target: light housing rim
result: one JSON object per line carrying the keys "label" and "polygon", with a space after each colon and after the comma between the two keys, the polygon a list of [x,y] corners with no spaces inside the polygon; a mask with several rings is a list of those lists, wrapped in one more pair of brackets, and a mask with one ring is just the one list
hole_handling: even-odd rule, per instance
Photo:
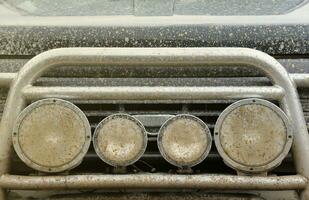
{"label": "light housing rim", "polygon": [[[204,122],[199,118],[193,115],[187,114],[179,114],[170,118],[163,123],[159,130],[157,137],[157,145],[160,153],[165,160],[169,163],[180,168],[189,168],[197,165],[204,161],[209,154],[212,144],[212,138],[210,130],[206,123]],[[193,163],[183,165],[176,162],[172,159],[166,154],[162,143],[162,139],[164,130],[169,124],[175,120],[179,119],[180,118],[190,118],[194,120],[200,124],[202,126],[206,133],[207,141],[207,146],[204,152],[200,158],[194,162],[191,162]]]}
{"label": "light housing rim", "polygon": [[[249,99],[244,99],[237,101],[233,103],[223,110],[223,111],[219,116],[216,122],[214,130],[214,137],[215,145],[219,154],[222,158],[225,164],[237,171],[248,173],[261,173],[269,171],[275,168],[281,164],[283,160],[288,154],[291,148],[293,141],[293,129],[291,121],[281,108],[269,101],[263,99],[255,98],[247,98]],[[286,130],[286,142],[282,151],[276,158],[266,164],[258,166],[247,166],[236,161],[229,157],[223,148],[221,144],[220,137],[220,132],[222,124],[227,116],[234,110],[239,107],[244,105],[248,105],[250,104],[256,104],[264,106],[271,109],[274,112],[281,118],[285,126]]]}
{"label": "light housing rim", "polygon": [[[86,116],[81,109],[69,101],[57,98],[45,98],[47,99],[42,99],[34,102],[29,105],[22,110],[18,116],[14,125],[12,135],[13,146],[19,158],[28,166],[33,169],[44,172],[50,173],[54,173],[61,172],[72,169],[76,167],[80,164],[87,153],[91,143],[91,129],[90,124]],[[35,109],[41,106],[46,105],[60,105],[68,108],[78,115],[79,119],[81,119],[85,129],[85,140],[79,153],[69,162],[65,164],[56,167],[50,166],[45,166],[38,164],[30,159],[23,151],[19,143],[19,130],[20,126],[24,119],[26,117]]]}
{"label": "light housing rim", "polygon": [[[145,152],[147,147],[148,139],[148,134],[144,126],[138,119],[133,116],[126,113],[117,113],[108,116],[102,120],[100,122],[95,129],[93,136],[93,146],[96,153],[102,161],[114,167],[125,167],[133,164],[139,160]],[[141,129],[143,136],[143,145],[140,152],[139,153],[136,157],[128,162],[124,165],[120,165],[109,159],[104,156],[100,150],[99,146],[98,145],[98,140],[97,140],[99,132],[106,122],[110,120],[116,118],[120,118],[118,117],[130,120],[136,123]]]}

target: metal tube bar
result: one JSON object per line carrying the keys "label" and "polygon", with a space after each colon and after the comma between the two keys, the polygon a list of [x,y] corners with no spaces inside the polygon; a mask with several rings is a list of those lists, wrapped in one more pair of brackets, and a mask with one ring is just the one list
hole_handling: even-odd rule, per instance
{"label": "metal tube bar", "polygon": [[49,97],[55,97],[67,99],[94,100],[98,100],[102,99],[107,100],[167,100],[171,101],[176,100],[193,100],[210,99],[208,100],[217,99],[238,99],[251,97],[264,98],[264,99],[277,100],[281,99],[284,95],[284,90],[277,86],[253,87],[47,87],[29,86],[24,89],[23,93],[26,99],[32,100],[36,100]]}
{"label": "metal tube bar", "polygon": [[0,87],[9,87],[14,78],[17,76],[17,73],[0,73]]}
{"label": "metal tube bar", "polygon": [[132,175],[80,175],[58,176],[28,176],[6,175],[2,175],[0,178],[0,187],[11,189],[33,190],[62,189],[92,189],[96,188],[113,189],[131,189],[140,188],[163,189],[212,189],[231,190],[235,189],[240,190],[279,190],[304,189],[307,184],[307,179],[299,175],[272,177],[252,177],[244,176],[222,175],[181,175],[159,174],[136,174]]}
{"label": "metal tube bar", "polygon": [[293,74],[290,74],[290,76],[293,80],[297,86],[298,87],[305,88],[309,87],[309,74],[306,74],[297,73]]}

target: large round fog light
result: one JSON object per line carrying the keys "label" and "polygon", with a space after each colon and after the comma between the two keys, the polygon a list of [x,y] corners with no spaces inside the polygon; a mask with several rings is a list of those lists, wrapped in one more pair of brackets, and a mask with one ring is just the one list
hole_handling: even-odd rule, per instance
{"label": "large round fog light", "polygon": [[129,115],[125,114],[116,114],[108,117],[102,120],[99,124],[95,131],[93,141],[95,150],[99,157],[105,162],[115,167],[120,166],[126,166],[132,164],[138,160],[144,153],[146,149],[147,143],[147,133],[143,125],[135,118]]}
{"label": "large round fog light", "polygon": [[215,126],[215,143],[218,151],[227,165],[239,171],[255,173],[264,172],[269,170],[279,165],[288,153],[292,143],[292,131],[291,126],[287,117],[281,109],[274,104],[268,101],[259,99],[245,99],[235,103],[226,108],[219,117]]}
{"label": "large round fog light", "polygon": [[58,172],[70,169],[80,164],[89,147],[91,140],[91,131],[89,123],[82,111],[70,102],[58,99],[45,99],[33,103],[24,109],[19,116],[15,125],[13,132],[13,145],[16,152],[19,157],[23,161],[29,166],[37,170],[47,172]]}
{"label": "large round fog light", "polygon": [[158,145],[161,155],[170,163],[176,166],[181,167],[191,167],[198,164],[204,160],[207,156],[210,150],[212,141],[211,135],[209,129],[205,123],[196,117],[191,115],[178,115],[171,118],[165,122],[162,126],[159,131],[158,138]]}

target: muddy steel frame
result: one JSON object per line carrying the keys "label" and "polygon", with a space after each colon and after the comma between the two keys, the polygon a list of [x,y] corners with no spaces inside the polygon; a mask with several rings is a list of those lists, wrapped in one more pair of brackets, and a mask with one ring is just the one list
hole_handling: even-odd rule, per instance
{"label": "muddy steel frame", "polygon": [[[119,188],[189,188],[212,189],[246,189],[281,190],[295,189],[302,190],[301,199],[309,199],[309,188],[308,184],[309,172],[309,137],[295,83],[283,66],[272,57],[259,51],[243,48],[64,48],[47,51],[31,59],[19,72],[13,79],[11,83],[0,126],[0,200],[5,199],[5,189],[33,189],[37,190],[48,189]],[[280,106],[292,121],[294,130],[294,139],[292,149],[297,175],[272,177],[221,175],[211,175],[207,174],[195,175],[149,174],[115,175],[83,175],[51,176],[19,176],[10,174],[10,157],[12,153],[12,140],[11,135],[16,118],[30,100],[42,99],[47,97],[53,97],[66,99],[123,100],[151,100],[155,101],[186,100],[232,99],[255,97],[280,101]],[[272,82],[274,86],[253,87],[243,86],[191,87],[137,87],[51,87],[33,86],[34,82],[45,72],[50,69],[62,66],[81,66],[123,65],[127,67],[136,66],[182,66],[186,67],[195,66],[205,67],[215,64],[221,64],[225,65],[236,64],[250,66],[262,71]],[[5,77],[0,81],[1,85],[8,83],[13,77],[10,73],[10,77]]]}

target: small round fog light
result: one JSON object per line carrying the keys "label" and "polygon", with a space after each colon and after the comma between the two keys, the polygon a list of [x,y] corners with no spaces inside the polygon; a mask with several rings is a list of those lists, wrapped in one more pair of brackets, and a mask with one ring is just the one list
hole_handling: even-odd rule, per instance
{"label": "small round fog light", "polygon": [[284,112],[274,104],[268,101],[259,99],[245,99],[235,103],[226,108],[219,117],[215,126],[215,135],[214,137],[216,146],[219,153],[227,165],[239,171],[254,173],[266,172],[279,165],[288,153],[292,144],[292,129],[288,119]]}
{"label": "small round fog light", "polygon": [[24,109],[20,114],[15,125],[12,136],[14,149],[21,160],[34,169],[45,172],[58,172],[71,169],[79,164],[87,152],[91,141],[91,131],[89,123],[82,111],[70,102],[58,99],[44,99],[33,103]]}
{"label": "small round fog light", "polygon": [[114,114],[102,120],[99,124],[95,131],[93,141],[95,150],[99,157],[105,162],[115,167],[120,166],[126,166],[132,164],[138,160],[142,156],[146,149],[147,143],[147,133],[143,125],[135,118],[129,115],[125,114]]}
{"label": "small round fog light", "polygon": [[210,150],[211,146],[212,140],[209,128],[207,126],[203,121],[196,117],[191,115],[178,115],[171,118],[164,123],[160,129],[157,140],[159,149],[162,156],[170,163],[176,166],[181,167],[191,167],[196,165],[203,161],[207,156]]}

